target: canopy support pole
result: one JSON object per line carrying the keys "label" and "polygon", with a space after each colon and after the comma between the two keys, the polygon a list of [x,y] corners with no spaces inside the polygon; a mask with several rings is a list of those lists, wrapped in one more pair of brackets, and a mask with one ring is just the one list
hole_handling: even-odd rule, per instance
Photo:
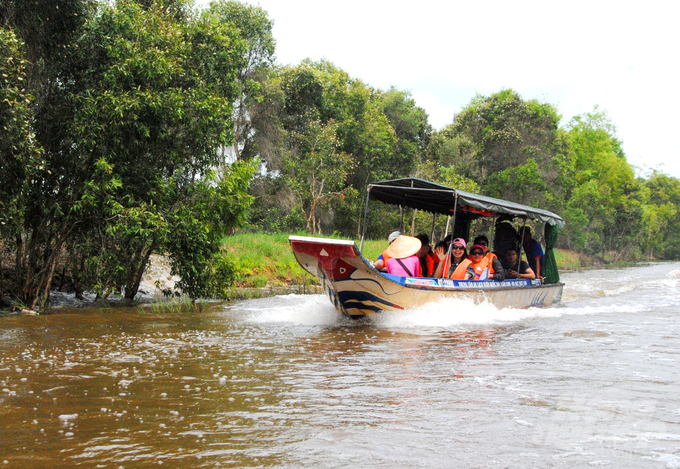
{"label": "canopy support pole", "polygon": [[433,213],[431,229],[430,238],[431,243],[433,243],[434,239],[435,222],[436,218],[436,213]]}
{"label": "canopy support pole", "polygon": [[400,230],[399,230],[402,234],[404,231],[404,209],[403,205],[400,205]]}
{"label": "canopy support pole", "polygon": [[[448,254],[447,252],[448,265],[449,267],[446,272],[442,272],[442,277],[447,279],[449,275],[448,272],[452,264],[451,260],[451,256],[453,243],[453,235],[455,228],[455,223],[456,219],[457,209],[458,194],[456,193],[454,201],[454,207],[453,220],[451,230],[451,239],[448,245]],[[447,226],[447,233],[448,231],[448,224]],[[444,265],[447,266],[446,262]]]}
{"label": "canopy support pole", "polygon": [[523,225],[521,231],[521,238],[519,250],[518,254],[517,267],[516,271],[518,272],[520,271],[521,263],[521,259],[523,248],[523,244],[524,236],[526,225],[526,217],[524,217],[523,221]]}
{"label": "canopy support pole", "polygon": [[359,250],[362,255],[363,253],[363,247],[365,236],[367,225],[367,217],[369,200],[370,194],[371,186],[368,187],[366,202],[365,206],[365,210],[363,222],[363,227],[360,244],[360,248]]}

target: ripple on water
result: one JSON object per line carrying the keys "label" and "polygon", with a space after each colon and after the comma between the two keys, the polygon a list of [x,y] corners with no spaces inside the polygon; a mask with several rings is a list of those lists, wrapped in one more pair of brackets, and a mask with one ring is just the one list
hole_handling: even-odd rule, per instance
{"label": "ripple on water", "polygon": [[1,459],[14,468],[71,466],[148,467],[159,465],[209,467],[462,467],[585,467],[608,464],[616,468],[639,469],[678,466],[680,411],[678,404],[677,360],[680,343],[680,310],[677,306],[677,279],[649,266],[637,270],[582,273],[583,278],[564,277],[568,288],[587,291],[579,282],[600,282],[599,291],[620,289],[613,295],[585,295],[554,308],[504,309],[452,300],[354,323],[336,312],[324,295],[290,295],[230,304],[192,313],[160,315],[121,309],[23,318],[5,318],[0,324],[0,348]]}

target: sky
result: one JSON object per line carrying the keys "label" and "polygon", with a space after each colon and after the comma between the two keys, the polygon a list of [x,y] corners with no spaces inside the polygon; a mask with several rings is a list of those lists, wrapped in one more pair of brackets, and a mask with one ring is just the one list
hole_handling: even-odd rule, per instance
{"label": "sky", "polygon": [[561,2],[519,0],[507,1],[405,1],[349,0],[332,2],[316,0],[256,0],[249,3],[261,6],[273,21],[278,63],[295,65],[305,58],[326,59],[356,78],[375,88],[386,89],[392,86],[410,92],[417,105],[428,113],[430,124],[437,130],[452,122],[454,116],[478,94],[488,95],[510,87],[527,100],[534,99],[554,105],[562,116],[561,125],[566,125],[573,116],[592,111],[598,105],[615,125],[628,160],[642,176],[656,169],[680,179],[680,152],[676,137],[680,130],[680,29],[677,25],[679,6],[669,1],[622,2],[597,0]]}

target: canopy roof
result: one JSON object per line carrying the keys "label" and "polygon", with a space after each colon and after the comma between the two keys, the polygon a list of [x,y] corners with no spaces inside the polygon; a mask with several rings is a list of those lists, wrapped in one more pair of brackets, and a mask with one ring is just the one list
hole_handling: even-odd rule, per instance
{"label": "canopy roof", "polygon": [[453,215],[457,200],[456,216],[467,218],[489,217],[499,214],[505,214],[514,217],[524,217],[546,223],[561,228],[564,224],[564,220],[552,212],[504,200],[471,193],[448,187],[418,178],[404,178],[372,183],[368,186],[369,200],[375,200],[388,204],[408,207],[433,213]]}

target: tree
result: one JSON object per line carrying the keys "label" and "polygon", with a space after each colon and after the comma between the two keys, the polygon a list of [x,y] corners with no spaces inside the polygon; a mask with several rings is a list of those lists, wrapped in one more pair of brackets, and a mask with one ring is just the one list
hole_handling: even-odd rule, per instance
{"label": "tree", "polygon": [[[513,90],[507,89],[486,97],[479,95],[454,118],[453,125],[442,134],[453,141],[450,148],[457,153],[450,158],[458,173],[477,182],[484,193],[523,203],[530,203],[546,199],[558,178],[560,166],[559,161],[563,156],[558,129],[560,117],[553,106],[533,100],[525,101]],[[525,167],[524,173],[535,171],[533,176],[539,178],[529,187],[512,186],[509,182],[519,167]]]}
{"label": "tree", "polygon": [[296,143],[291,152],[285,168],[291,188],[296,195],[300,202],[300,206],[306,218],[306,230],[315,233],[321,233],[322,229],[319,217],[319,209],[329,210],[331,201],[343,197],[347,189],[345,182],[347,176],[352,166],[352,157],[339,151],[339,143],[336,136],[337,128],[334,121],[330,121],[325,125],[315,122],[310,123],[304,133],[295,135]]}
{"label": "tree", "polygon": [[594,180],[613,189],[615,197],[620,196],[624,193],[625,187],[630,184],[634,177],[633,169],[627,161],[621,143],[616,134],[616,128],[605,112],[601,111],[596,107],[593,112],[574,117],[567,126],[569,145],[574,156],[575,186]]}
{"label": "tree", "polygon": [[566,215],[567,233],[579,240],[577,247],[591,253],[619,252],[634,255],[640,242],[639,231],[641,229],[644,198],[638,196],[638,187],[635,182],[632,168],[626,160],[620,141],[616,135],[616,129],[607,116],[596,108],[594,112],[574,117],[567,127],[567,136],[572,162],[570,187],[567,191]]}
{"label": "tree", "polygon": [[410,93],[391,87],[388,91],[377,93],[382,109],[397,137],[396,147],[394,151],[394,164],[390,165],[398,174],[406,175],[411,173],[418,158],[427,146],[433,129],[428,122],[428,115],[423,109],[417,106]]}
{"label": "tree", "polygon": [[653,255],[665,259],[678,259],[680,255],[680,180],[656,171],[642,183],[649,193],[648,201],[652,206],[645,215],[654,223],[647,232],[647,237],[645,241],[647,252],[650,257]]}
{"label": "tree", "polygon": [[[25,193],[24,226],[13,245],[18,258],[17,266],[23,286],[18,296],[29,308],[48,295],[55,268],[67,245],[74,258],[88,259],[89,282],[102,288],[123,285],[127,299],[135,297],[141,275],[153,250],[163,250],[172,242],[175,259],[190,257],[193,248],[215,252],[216,235],[207,236],[201,243],[179,245],[176,241],[181,232],[178,213],[192,213],[193,226],[218,234],[243,220],[242,216],[218,218],[228,224],[218,227],[203,208],[207,197],[213,202],[212,208],[227,213],[231,197],[240,201],[233,206],[234,212],[243,213],[248,202],[242,182],[230,193],[230,176],[240,180],[253,171],[252,167],[236,168],[219,181],[211,178],[211,169],[222,162],[218,148],[233,141],[232,105],[240,91],[236,78],[243,65],[247,44],[236,27],[211,16],[196,18],[186,2],[172,0],[140,2],[122,0],[112,5],[101,4],[98,14],[85,22],[77,34],[65,35],[78,41],[65,43],[62,66],[49,65],[54,78],[40,82],[48,89],[41,94],[62,99],[41,101],[34,115],[37,138],[44,150],[45,165]],[[202,273],[186,283],[190,292],[201,292]],[[50,55],[44,53],[42,60],[47,63]]]}
{"label": "tree", "polygon": [[[79,43],[79,57],[88,69],[79,89],[74,91],[78,112],[74,120],[73,133],[80,144],[77,149],[81,159],[98,154],[112,165],[122,184],[115,196],[119,204],[116,223],[109,231],[128,250],[119,257],[125,264],[125,297],[131,299],[136,295],[142,275],[151,254],[164,246],[172,230],[172,215],[179,205],[190,205],[201,198],[195,192],[201,188],[208,169],[221,163],[218,147],[233,140],[232,103],[240,90],[235,79],[243,63],[246,44],[235,27],[213,16],[204,16],[196,21],[187,14],[177,19],[177,12],[155,3],[145,9],[133,2],[121,1],[116,7],[103,9],[102,13],[88,28]],[[98,57],[97,61],[89,65],[88,57]]]}
{"label": "tree", "polygon": [[3,237],[13,238],[17,233],[21,225],[21,199],[32,173],[40,167],[39,150],[35,144],[35,138],[30,125],[31,116],[30,109],[31,96],[26,89],[26,63],[21,54],[22,43],[11,30],[0,29],[0,126],[4,134],[0,142],[0,231]]}
{"label": "tree", "polygon": [[258,98],[262,84],[269,76],[274,63],[275,41],[272,32],[273,22],[267,17],[267,12],[258,6],[249,5],[234,1],[219,0],[212,2],[203,15],[215,17],[221,22],[229,22],[237,28],[240,36],[246,43],[243,62],[237,73],[237,82],[239,89],[234,106],[234,141],[232,147],[235,159],[242,159],[242,151],[248,144],[248,140],[252,137],[253,125],[251,111]]}

